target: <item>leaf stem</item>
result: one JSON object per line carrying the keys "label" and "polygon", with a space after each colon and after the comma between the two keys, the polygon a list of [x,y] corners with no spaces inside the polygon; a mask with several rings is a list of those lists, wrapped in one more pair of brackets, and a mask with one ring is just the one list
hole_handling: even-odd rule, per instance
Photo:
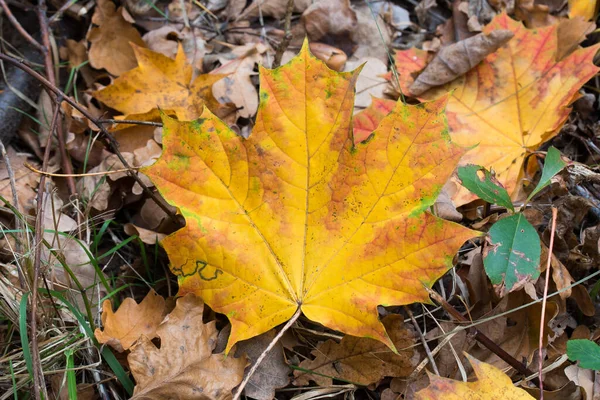
{"label": "leaf stem", "polygon": [[285,333],[295,322],[301,314],[301,308],[300,305],[294,315],[288,321],[274,338],[271,342],[260,355],[249,371],[244,378],[242,382],[238,387],[233,397],[233,400],[239,400],[243,391],[245,387],[264,359]]}
{"label": "leaf stem", "polygon": [[541,312],[539,344],[539,358],[538,362],[539,378],[540,400],[544,400],[543,381],[542,377],[543,371],[543,340],[544,336],[545,314],[548,292],[553,247],[557,218],[558,209],[552,206],[552,219],[550,239],[548,250],[548,255],[546,269],[545,281]]}

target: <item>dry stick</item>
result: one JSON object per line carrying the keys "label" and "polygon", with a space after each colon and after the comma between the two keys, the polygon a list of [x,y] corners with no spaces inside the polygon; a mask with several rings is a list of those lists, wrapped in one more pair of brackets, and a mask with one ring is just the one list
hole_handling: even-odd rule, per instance
{"label": "dry stick", "polygon": [[411,310],[406,306],[404,306],[404,310],[406,311],[419,335],[421,341],[433,370],[436,375],[440,376],[440,374],[436,364],[433,356],[426,340]]}
{"label": "dry stick", "polygon": [[[469,330],[476,340],[520,373],[526,377],[534,374],[534,373],[495,343],[488,337],[477,329],[472,326]],[[456,319],[461,322],[471,323],[470,321],[451,305],[447,302],[436,292],[428,288],[426,288],[432,298],[442,306],[446,312],[447,312]],[[539,386],[538,380],[534,378],[533,382]]]}
{"label": "dry stick", "polygon": [[264,359],[283,335],[294,323],[298,319],[301,314],[301,307],[298,305],[298,309],[288,322],[284,326],[280,331],[273,339],[264,351],[261,353],[240,385],[237,389],[234,395],[232,400],[239,400],[243,391],[245,387]]}
{"label": "dry stick", "polygon": [[294,8],[294,0],[288,0],[285,18],[284,26],[284,30],[285,34],[277,49],[272,66],[272,68],[276,68],[280,66],[283,54],[287,49],[292,38],[291,29],[291,18]]}
{"label": "dry stick", "polygon": [[84,108],[70,98],[56,86],[50,83],[47,79],[20,60],[7,55],[0,52],[0,60],[6,61],[16,66],[35,78],[60,98],[69,104],[78,111],[99,128],[104,137],[107,141],[110,148],[117,156],[123,165],[128,169],[130,169],[129,174],[142,188],[152,199],[171,219],[175,220],[176,216],[166,205],[157,198],[156,194],[152,192],[133,170],[126,160],[125,160],[120,152],[118,143],[114,137],[107,131],[105,127]]}
{"label": "dry stick", "polygon": [[[56,77],[54,71],[54,64],[50,48],[51,48],[49,35],[50,35],[47,16],[46,14],[47,8],[44,0],[38,0],[37,13],[42,38],[43,48],[42,53],[44,57],[44,62],[46,74],[49,82],[56,87]],[[62,161],[62,166],[66,174],[73,174],[73,168],[67,153],[65,144],[66,142],[64,135],[62,123],[58,123],[56,126],[56,130],[60,154]],[[66,179],[70,194],[73,196],[77,196],[77,191],[75,181],[73,177],[67,177]],[[60,108],[60,104],[57,102],[56,107]],[[51,94],[48,90],[49,96]]]}
{"label": "dry stick", "polygon": [[132,120],[112,119],[101,119],[97,121],[102,124],[106,123],[121,124],[126,124],[145,125],[158,127],[162,127],[164,125],[163,124],[159,122],[145,121]]}
{"label": "dry stick", "polygon": [[44,53],[45,51],[44,46],[32,37],[22,26],[14,16],[5,1],[6,0],[0,0],[0,5],[3,9],[7,17],[14,28],[18,31],[20,35],[35,47],[41,52]]}
{"label": "dry stick", "polygon": [[[41,366],[39,359],[39,349],[37,339],[37,298],[39,274],[41,266],[41,253],[43,237],[42,235],[43,229],[44,209],[43,205],[45,190],[46,176],[42,175],[39,183],[37,195],[34,248],[34,257],[33,274],[30,318],[31,338],[31,349],[34,379],[34,393],[36,400],[40,400],[40,388],[44,393],[43,399],[48,399],[44,379],[42,374],[40,374]],[[43,171],[47,169],[50,156],[51,140],[53,136],[53,132],[58,122],[58,118],[60,114],[60,98],[56,99],[57,107],[55,108],[46,145],[42,166]]]}
{"label": "dry stick", "polygon": [[557,208],[552,207],[552,219],[550,239],[548,250],[544,290],[542,304],[540,325],[539,346],[538,354],[539,358],[538,362],[539,378],[540,400],[544,400],[543,385],[543,346],[545,314],[549,284],[551,263],[554,240],[557,218]]}

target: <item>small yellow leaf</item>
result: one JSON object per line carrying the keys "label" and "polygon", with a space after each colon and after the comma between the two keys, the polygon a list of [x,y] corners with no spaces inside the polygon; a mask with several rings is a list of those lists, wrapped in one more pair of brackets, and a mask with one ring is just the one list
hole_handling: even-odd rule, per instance
{"label": "small yellow leaf", "polygon": [[505,400],[535,400],[525,390],[515,387],[510,378],[499,369],[483,362],[481,362],[469,355],[465,354],[472,366],[477,377],[477,381],[473,382],[462,382],[429,374],[430,383],[429,386],[416,393],[416,400],[488,400],[492,399]]}
{"label": "small yellow leaf", "polygon": [[96,328],[95,335],[98,342],[109,345],[119,352],[127,350],[143,335],[152,340],[156,335],[156,329],[164,318],[165,304],[165,300],[152,289],[146,296],[140,304],[137,304],[133,298],[126,298],[115,313],[112,309],[112,304],[110,300],[104,300],[103,305],[102,320],[103,330]]}
{"label": "small yellow leaf", "polygon": [[224,108],[214,97],[212,93],[212,84],[226,76],[217,74],[202,74],[192,81],[193,67],[187,63],[185,54],[180,44],[175,61],[159,53],[131,44],[139,66],[123,74],[110,85],[103,89],[94,93],[94,97],[111,107],[125,114],[138,114],[147,113],[158,107],[174,111],[179,119],[186,120],[191,120],[198,117],[205,105],[217,114]]}

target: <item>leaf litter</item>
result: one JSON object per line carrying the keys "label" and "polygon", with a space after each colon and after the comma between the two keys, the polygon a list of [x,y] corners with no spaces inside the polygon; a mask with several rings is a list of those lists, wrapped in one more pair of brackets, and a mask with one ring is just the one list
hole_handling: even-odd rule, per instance
{"label": "leaf litter", "polygon": [[[3,139],[13,171],[0,164],[2,182],[0,304],[0,385],[2,393],[37,393],[29,375],[37,364],[27,362],[37,340],[47,382],[48,398],[99,398],[110,393],[121,398],[230,398],[244,377],[250,377],[243,391],[248,398],[308,398],[331,395],[377,398],[449,398],[451,390],[473,398],[541,396],[537,383],[476,337],[475,328],[530,371],[537,371],[540,338],[545,396],[592,399],[597,393],[596,355],[599,323],[596,317],[600,181],[594,167],[600,160],[597,72],[593,62],[598,46],[594,30],[595,2],[518,1],[513,5],[495,1],[420,2],[417,9],[387,2],[271,0],[243,1],[98,1],[86,9],[75,3],[58,10],[52,1],[47,6],[59,16],[48,28],[65,33],[50,44],[60,76],[56,85],[81,106],[76,110],[63,102],[59,116],[67,159],[77,176],[47,176],[43,187],[37,170],[67,174],[56,130],[52,96],[31,97],[38,110],[22,120],[14,140]],[[490,191],[470,195],[456,165],[474,165]],[[25,317],[36,268],[38,272],[38,331],[32,336]],[[303,312],[262,362],[256,362],[298,306]],[[559,209],[554,245],[549,249],[551,207]],[[425,289],[432,286],[450,306],[434,307]],[[114,142],[83,114],[105,122]],[[43,191],[43,218],[36,224],[38,191]],[[544,285],[554,294],[542,311]],[[279,51],[284,66],[270,70]],[[41,165],[48,142],[51,150],[48,165]],[[44,229],[41,244],[34,242],[36,228]],[[550,281],[542,273],[549,256]],[[19,22],[21,10],[8,2]],[[126,169],[136,167],[137,181]],[[290,29],[285,28],[290,3]],[[42,246],[36,267],[36,246]],[[7,44],[19,46],[9,34]]]}

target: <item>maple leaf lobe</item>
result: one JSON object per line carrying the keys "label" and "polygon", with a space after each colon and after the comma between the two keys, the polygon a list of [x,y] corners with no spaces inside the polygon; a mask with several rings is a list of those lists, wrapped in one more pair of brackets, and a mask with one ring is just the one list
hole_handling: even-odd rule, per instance
{"label": "maple leaf lobe", "polygon": [[[300,305],[307,318],[352,335],[376,338],[394,349],[376,313],[378,304],[402,304],[430,300],[425,289],[448,270],[448,260],[465,241],[478,233],[423,212],[431,205],[465,150],[448,141],[445,113],[446,97],[417,106],[398,103],[367,142],[354,145],[352,137],[352,115],[355,84],[359,71],[337,73],[312,56],[306,43],[298,56],[276,70],[260,69],[260,104],[254,130],[248,139],[240,138],[206,108],[201,112],[202,123],[186,123],[164,116],[163,155],[153,166],[144,169],[168,202],[178,207],[188,225],[162,241],[170,257],[173,273],[179,273],[180,294],[194,292],[216,311],[228,315],[233,326],[227,350],[238,341],[258,335],[291,318]],[[183,174],[180,159],[188,160]]]}

